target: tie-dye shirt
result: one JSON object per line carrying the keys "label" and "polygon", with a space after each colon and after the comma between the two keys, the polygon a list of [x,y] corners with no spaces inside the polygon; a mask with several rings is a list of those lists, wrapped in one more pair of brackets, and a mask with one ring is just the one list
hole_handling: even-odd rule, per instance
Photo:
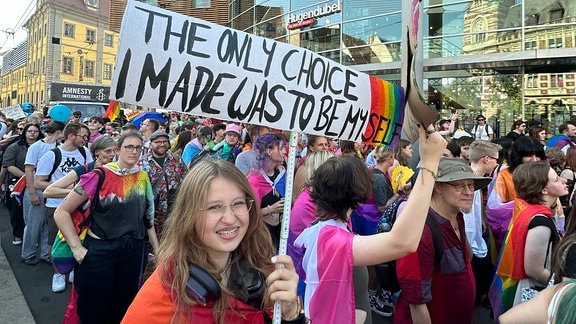
{"label": "tie-dye shirt", "polygon": [[[99,201],[92,214],[92,223],[90,227],[91,231],[102,239],[116,239],[122,237],[130,237],[138,239],[143,239],[147,230],[153,226],[154,210],[154,198],[151,185],[147,173],[137,168],[126,170],[121,170],[116,163],[112,162],[103,167],[105,178],[99,193]],[[93,171],[80,177],[80,184],[92,203],[95,193],[98,182],[98,175]]]}

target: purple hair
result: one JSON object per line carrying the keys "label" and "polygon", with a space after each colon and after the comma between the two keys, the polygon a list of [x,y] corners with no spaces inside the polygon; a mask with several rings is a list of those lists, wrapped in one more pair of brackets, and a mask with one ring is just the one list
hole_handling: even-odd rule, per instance
{"label": "purple hair", "polygon": [[259,136],[254,144],[254,147],[258,155],[256,159],[255,168],[257,170],[262,170],[267,171],[270,167],[270,158],[267,152],[267,149],[271,149],[275,146],[286,145],[287,142],[282,135],[275,133],[269,133]]}

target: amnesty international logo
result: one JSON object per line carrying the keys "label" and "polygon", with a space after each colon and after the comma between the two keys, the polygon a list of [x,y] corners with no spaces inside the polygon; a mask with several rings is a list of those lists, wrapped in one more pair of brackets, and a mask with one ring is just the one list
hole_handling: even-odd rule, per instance
{"label": "amnesty international logo", "polygon": [[104,101],[107,97],[108,96],[104,93],[104,89],[99,89],[97,95],[96,94],[96,99],[99,101]]}

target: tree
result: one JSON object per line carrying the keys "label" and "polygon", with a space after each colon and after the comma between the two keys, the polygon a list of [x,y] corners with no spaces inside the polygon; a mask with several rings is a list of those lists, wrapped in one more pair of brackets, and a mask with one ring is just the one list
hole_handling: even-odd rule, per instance
{"label": "tree", "polygon": [[501,97],[497,99],[499,108],[500,107],[514,110],[512,115],[517,116],[521,114],[521,101],[522,93],[521,78],[516,74],[505,75],[501,74],[498,74],[487,80],[487,86],[490,88],[491,92],[497,92],[505,95],[505,97],[495,96],[496,97]]}

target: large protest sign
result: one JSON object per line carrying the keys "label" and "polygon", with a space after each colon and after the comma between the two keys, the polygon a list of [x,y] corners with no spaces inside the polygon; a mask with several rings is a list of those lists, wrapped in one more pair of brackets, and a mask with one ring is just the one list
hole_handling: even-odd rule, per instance
{"label": "large protest sign", "polygon": [[134,1],[129,1],[122,23],[119,47],[111,91],[111,99],[137,105],[166,109],[225,120],[270,126],[274,128],[297,131],[355,141],[392,145],[399,137],[404,117],[404,93],[401,87],[347,67],[305,49],[253,35]]}

